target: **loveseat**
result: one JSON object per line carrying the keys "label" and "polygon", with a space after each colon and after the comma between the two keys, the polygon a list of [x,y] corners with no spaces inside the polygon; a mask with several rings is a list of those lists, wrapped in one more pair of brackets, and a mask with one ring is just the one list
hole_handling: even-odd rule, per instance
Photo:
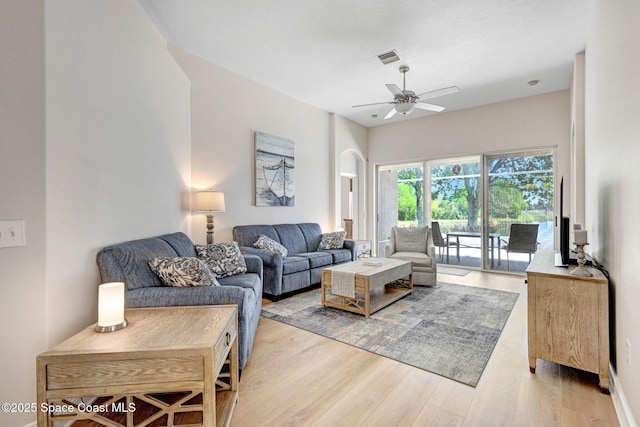
{"label": "loveseat", "polygon": [[[322,270],[333,265],[354,261],[356,257],[356,248],[355,241],[345,239],[340,248],[318,250],[323,235],[320,225],[316,223],[300,223],[298,224],[254,225],[234,226],[233,231],[233,239],[237,241],[243,254],[250,254],[259,256],[263,262],[263,292],[268,296],[275,297],[321,283]],[[273,240],[286,248],[287,255],[283,257],[279,252],[257,248],[253,246],[261,235]]]}
{"label": "loveseat", "polygon": [[171,258],[182,257],[197,257],[196,249],[189,237],[180,232],[155,237],[130,241],[106,247],[99,251],[97,258],[102,283],[113,282],[125,282],[125,301],[127,307],[153,307],[234,304],[238,306],[238,356],[240,370],[244,367],[251,352],[262,307],[262,261],[258,256],[245,255],[246,273],[216,279],[220,286],[173,287],[165,285],[151,269],[148,263],[152,258],[163,257]]}

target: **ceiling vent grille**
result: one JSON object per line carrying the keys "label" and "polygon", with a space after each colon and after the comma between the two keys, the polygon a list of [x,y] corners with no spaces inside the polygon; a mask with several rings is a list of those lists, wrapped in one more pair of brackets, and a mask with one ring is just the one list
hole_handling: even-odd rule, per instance
{"label": "ceiling vent grille", "polygon": [[398,61],[401,59],[397,52],[394,50],[388,52],[377,55],[378,58],[384,65]]}

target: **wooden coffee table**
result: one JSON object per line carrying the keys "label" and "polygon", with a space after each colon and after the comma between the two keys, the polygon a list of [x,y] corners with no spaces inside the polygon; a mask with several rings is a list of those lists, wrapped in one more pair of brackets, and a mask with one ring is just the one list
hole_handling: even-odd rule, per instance
{"label": "wooden coffee table", "polygon": [[[366,319],[373,313],[407,295],[413,292],[413,282],[410,262],[388,258],[366,258],[354,262],[323,269],[321,286],[322,302],[322,307],[332,307],[364,315]],[[355,288],[354,297],[345,296],[332,293],[332,271],[354,271],[354,284]],[[395,283],[398,279],[405,279],[402,283]]]}
{"label": "wooden coffee table", "polygon": [[[92,325],[37,357],[37,393],[38,407],[47,409],[38,411],[38,426],[52,426],[64,421],[90,420],[101,425],[146,425],[163,418],[167,425],[174,425],[174,417],[195,414],[200,421],[191,425],[214,426],[228,426],[238,398],[237,322],[237,305],[218,306],[129,309],[124,312],[129,324],[125,329],[109,333],[97,333]],[[143,411],[141,407],[151,405],[152,411]],[[115,416],[120,417],[118,421],[109,421]]]}

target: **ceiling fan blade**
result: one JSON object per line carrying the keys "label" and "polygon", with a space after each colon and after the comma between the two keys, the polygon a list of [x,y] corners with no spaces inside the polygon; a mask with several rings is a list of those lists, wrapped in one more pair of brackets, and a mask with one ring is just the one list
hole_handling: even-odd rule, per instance
{"label": "ceiling fan blade", "polygon": [[459,92],[460,90],[458,87],[454,86],[450,87],[449,87],[427,92],[417,95],[419,98],[424,99],[430,99]]}
{"label": "ceiling fan blade", "polygon": [[419,101],[415,104],[415,108],[419,108],[419,109],[431,111],[436,112],[440,112],[446,109],[445,107],[433,104],[425,103],[421,101]]}
{"label": "ceiling fan blade", "polygon": [[376,105],[389,104],[394,104],[394,102],[380,102],[376,103],[364,104],[356,105],[352,106],[352,108],[368,106]]}
{"label": "ceiling fan blade", "polygon": [[386,84],[387,89],[395,96],[397,97],[404,98],[405,96],[404,92],[396,85],[394,84]]}
{"label": "ceiling fan blade", "polygon": [[384,120],[388,119],[392,117],[396,114],[396,111],[395,106],[384,118]]}

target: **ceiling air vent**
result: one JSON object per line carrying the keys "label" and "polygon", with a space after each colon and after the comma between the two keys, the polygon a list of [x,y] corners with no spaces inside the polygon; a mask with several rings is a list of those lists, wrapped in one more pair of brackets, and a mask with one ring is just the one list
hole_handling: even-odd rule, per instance
{"label": "ceiling air vent", "polygon": [[377,56],[378,58],[384,65],[398,61],[401,59],[397,52],[394,50],[378,55]]}

